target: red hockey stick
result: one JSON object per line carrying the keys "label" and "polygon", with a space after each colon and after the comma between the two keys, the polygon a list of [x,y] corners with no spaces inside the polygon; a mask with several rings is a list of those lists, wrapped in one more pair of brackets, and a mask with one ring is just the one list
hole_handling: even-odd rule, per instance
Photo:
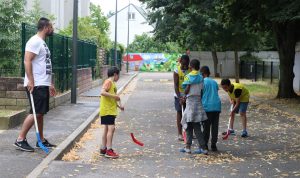
{"label": "red hockey stick", "polygon": [[230,127],[229,129],[230,125],[230,121],[231,119],[229,116],[228,127],[227,132],[223,137],[222,136],[223,140],[227,140],[230,134]]}
{"label": "red hockey stick", "polygon": [[144,143],[143,143],[139,141],[134,137],[133,133],[130,133],[132,139],[134,143],[138,144],[136,145],[144,146]]}

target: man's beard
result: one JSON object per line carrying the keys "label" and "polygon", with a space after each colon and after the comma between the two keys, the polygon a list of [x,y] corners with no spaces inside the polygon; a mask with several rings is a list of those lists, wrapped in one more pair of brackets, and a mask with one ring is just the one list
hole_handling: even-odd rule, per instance
{"label": "man's beard", "polygon": [[48,32],[47,35],[48,37],[53,36],[53,32],[54,34],[53,30],[52,32]]}

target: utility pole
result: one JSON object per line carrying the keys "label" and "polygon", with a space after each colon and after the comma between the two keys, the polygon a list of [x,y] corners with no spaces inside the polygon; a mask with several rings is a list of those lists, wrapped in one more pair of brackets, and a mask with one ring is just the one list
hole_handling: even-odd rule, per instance
{"label": "utility pole", "polygon": [[73,44],[72,53],[72,79],[71,96],[71,102],[72,104],[76,104],[77,91],[77,32],[78,14],[78,0],[74,0],[73,9],[73,33],[72,46]]}
{"label": "utility pole", "polygon": [[129,37],[130,23],[129,14],[130,16],[130,9],[131,3],[130,5],[130,0],[129,0],[128,11],[128,26],[127,41],[127,48],[126,46],[127,55],[125,56],[127,56],[126,69],[128,74],[129,66],[129,60],[128,62],[129,59],[129,55],[128,57],[129,52],[128,51],[129,41]]}
{"label": "utility pole", "polygon": [[116,4],[115,15],[115,39],[114,54],[115,54],[114,56],[115,58],[114,57],[115,62],[115,66],[117,66],[117,17],[118,13],[117,8],[117,0],[116,0]]}

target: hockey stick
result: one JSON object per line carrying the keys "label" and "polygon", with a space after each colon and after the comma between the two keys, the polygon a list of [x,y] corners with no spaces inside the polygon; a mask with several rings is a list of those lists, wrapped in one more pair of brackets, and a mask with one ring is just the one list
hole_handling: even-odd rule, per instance
{"label": "hockey stick", "polygon": [[139,141],[134,137],[133,133],[130,133],[132,139],[134,143],[135,143],[140,146],[144,146],[144,143],[143,143]]}
{"label": "hockey stick", "polygon": [[[187,141],[186,136],[186,132],[184,128],[182,126],[183,130],[182,128],[183,132],[182,130],[183,134],[183,136],[182,134],[183,138],[185,145]],[[182,106],[182,119],[183,117],[184,110],[183,105]]]}
{"label": "hockey stick", "polygon": [[49,149],[43,145],[42,141],[41,140],[38,128],[37,118],[36,117],[36,113],[34,103],[33,97],[31,92],[30,94],[31,104],[34,118],[34,122],[35,126],[37,139],[39,147],[46,153],[48,154],[49,153]]}
{"label": "hockey stick", "polygon": [[[230,134],[230,125],[231,117],[229,117],[228,125],[227,132],[222,138],[224,139],[222,140],[227,140]],[[234,106],[232,103],[230,110],[231,111],[232,111]]]}
{"label": "hockey stick", "polygon": [[[144,143],[143,143],[139,141],[135,138],[133,133],[130,133],[132,139],[134,143],[135,143],[140,146],[144,146]],[[120,108],[123,108],[122,112],[123,110],[124,112],[124,107],[122,107],[121,101],[120,99],[119,104]]]}
{"label": "hockey stick", "polygon": [[231,119],[229,116],[228,127],[226,134],[222,137],[224,139],[222,140],[227,140],[230,134],[230,127],[229,129],[230,125],[230,121]]}

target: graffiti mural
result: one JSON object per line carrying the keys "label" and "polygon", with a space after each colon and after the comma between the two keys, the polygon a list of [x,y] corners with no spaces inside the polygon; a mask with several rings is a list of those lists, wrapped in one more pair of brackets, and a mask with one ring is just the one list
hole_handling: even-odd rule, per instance
{"label": "graffiti mural", "polygon": [[123,61],[125,64],[128,60],[130,70],[140,71],[155,72],[164,72],[173,71],[177,64],[178,59],[180,56],[180,54],[172,53],[129,53],[128,56],[126,55],[123,56]]}

